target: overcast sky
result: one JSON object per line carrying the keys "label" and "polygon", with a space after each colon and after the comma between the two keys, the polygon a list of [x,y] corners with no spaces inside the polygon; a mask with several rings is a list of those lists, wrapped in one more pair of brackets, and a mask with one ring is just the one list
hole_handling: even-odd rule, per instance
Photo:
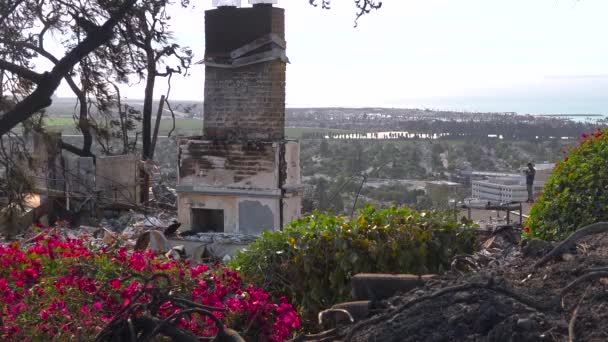
{"label": "overcast sky", "polygon": [[[457,109],[483,108],[484,104],[498,106],[497,110],[530,110],[521,103],[551,103],[554,111],[573,112],[586,110],[608,114],[608,0],[385,0],[382,9],[361,18],[357,28],[353,28],[355,9],[352,0],[333,0],[330,12],[309,6],[307,0],[279,0],[279,6],[285,8],[288,49],[287,106],[403,106],[450,107]],[[173,30],[180,44],[190,46],[194,51],[196,61],[204,56],[204,10],[210,8],[211,0],[198,0],[203,5],[189,10],[173,9]],[[173,99],[203,100],[204,66],[196,65],[188,78],[174,77],[172,95]],[[133,99],[143,97],[143,86],[133,86],[124,94]],[[68,88],[62,85],[58,96],[72,96]],[[159,96],[165,91],[163,84],[157,88]]]}

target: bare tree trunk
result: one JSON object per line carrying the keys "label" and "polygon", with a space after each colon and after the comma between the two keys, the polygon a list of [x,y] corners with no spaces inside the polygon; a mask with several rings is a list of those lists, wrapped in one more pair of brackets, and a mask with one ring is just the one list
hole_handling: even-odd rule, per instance
{"label": "bare tree trunk", "polygon": [[[153,94],[155,84],[156,72],[156,63],[154,57],[154,50],[150,48],[146,51],[148,64],[147,73],[147,77],[145,91],[144,103],[142,115],[142,142],[143,146],[142,151],[142,159],[146,162],[152,159],[153,155],[151,141],[151,122],[152,116]],[[146,204],[149,200],[149,196],[150,178],[149,174],[142,169],[140,173],[142,181],[140,197],[141,204]]]}
{"label": "bare tree trunk", "polygon": [[151,150],[151,159],[153,159],[155,151],[155,148],[158,137],[160,122],[161,120],[164,107],[165,99],[165,95],[162,95],[159,104],[155,125],[154,133],[152,137]]}

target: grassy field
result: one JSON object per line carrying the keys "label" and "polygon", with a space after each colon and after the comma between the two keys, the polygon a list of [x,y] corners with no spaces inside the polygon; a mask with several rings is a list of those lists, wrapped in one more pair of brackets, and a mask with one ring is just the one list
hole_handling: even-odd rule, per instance
{"label": "grassy field", "polygon": [[[64,134],[79,134],[75,127],[73,118],[67,117],[51,117],[46,119],[46,127],[52,130],[60,131]],[[177,119],[175,122],[175,129],[174,134],[192,135],[201,134],[203,127],[203,121],[196,119]],[[347,133],[349,131],[333,129],[311,128],[293,128],[289,127],[284,130],[288,139],[300,139],[304,133],[312,133],[316,132],[327,133]],[[170,130],[171,130],[173,123],[171,119],[162,119],[159,131],[160,135],[167,135]]]}

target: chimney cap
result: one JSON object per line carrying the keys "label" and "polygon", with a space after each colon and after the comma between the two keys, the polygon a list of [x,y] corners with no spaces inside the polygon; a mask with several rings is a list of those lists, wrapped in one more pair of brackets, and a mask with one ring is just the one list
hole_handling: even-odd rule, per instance
{"label": "chimney cap", "polygon": [[212,0],[212,6],[215,7],[241,7],[241,0]]}
{"label": "chimney cap", "polygon": [[249,4],[254,5],[264,4],[268,4],[272,5],[273,4],[277,4],[278,0],[248,0]]}

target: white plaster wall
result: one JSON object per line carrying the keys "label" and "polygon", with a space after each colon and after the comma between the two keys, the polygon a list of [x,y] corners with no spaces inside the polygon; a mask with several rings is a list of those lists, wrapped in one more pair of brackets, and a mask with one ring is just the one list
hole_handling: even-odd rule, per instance
{"label": "white plaster wall", "polygon": [[284,226],[287,226],[291,222],[301,217],[301,210],[302,196],[299,194],[291,196],[285,197],[283,200],[283,210]]}

